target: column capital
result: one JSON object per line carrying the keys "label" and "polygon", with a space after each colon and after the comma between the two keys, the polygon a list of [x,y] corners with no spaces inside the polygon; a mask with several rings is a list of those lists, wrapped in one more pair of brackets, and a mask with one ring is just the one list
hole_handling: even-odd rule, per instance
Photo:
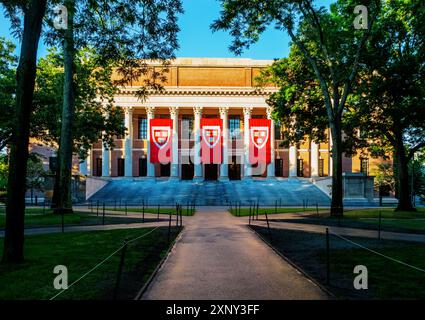
{"label": "column capital", "polygon": [[134,107],[124,107],[124,111],[126,115],[131,115],[133,113]]}
{"label": "column capital", "polygon": [[203,107],[193,107],[193,111],[195,116],[201,116],[202,114]]}
{"label": "column capital", "polygon": [[272,118],[272,114],[274,110],[274,107],[270,106],[269,105],[266,109],[267,119],[271,119]]}
{"label": "column capital", "polygon": [[244,107],[243,110],[244,116],[249,117],[251,117],[251,112],[252,114],[253,107]]}
{"label": "column capital", "polygon": [[169,110],[171,118],[173,118],[177,116],[179,111],[179,107],[175,107],[175,106],[173,107],[169,107]]}
{"label": "column capital", "polygon": [[154,117],[155,107],[150,106],[146,106],[148,107],[145,107],[146,112],[148,116],[152,118]]}
{"label": "column capital", "polygon": [[220,107],[219,109],[220,117],[223,118],[227,115],[229,108],[230,107]]}

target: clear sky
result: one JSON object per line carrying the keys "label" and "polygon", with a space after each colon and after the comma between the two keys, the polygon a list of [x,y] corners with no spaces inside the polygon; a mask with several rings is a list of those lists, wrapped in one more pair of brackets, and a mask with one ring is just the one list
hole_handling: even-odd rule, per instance
{"label": "clear sky", "polygon": [[[219,17],[220,5],[219,1],[215,0],[183,0],[183,4],[185,12],[179,19],[180,29],[179,38],[180,48],[176,54],[177,57],[216,57],[221,58],[234,57],[234,54],[229,51],[228,47],[231,42],[231,38],[226,32],[219,32],[213,33],[210,29],[210,25],[215,19]],[[259,42],[243,53],[241,57],[257,59],[270,59],[286,57],[289,51],[288,48],[289,38],[286,32],[275,30],[272,27],[264,33]],[[9,30],[10,24],[8,20],[3,16],[3,11],[0,14],[0,37],[5,37],[8,39],[13,40]],[[40,43],[39,56],[45,55],[46,49],[42,43]],[[319,0],[319,4],[326,5],[334,1],[328,0]]]}

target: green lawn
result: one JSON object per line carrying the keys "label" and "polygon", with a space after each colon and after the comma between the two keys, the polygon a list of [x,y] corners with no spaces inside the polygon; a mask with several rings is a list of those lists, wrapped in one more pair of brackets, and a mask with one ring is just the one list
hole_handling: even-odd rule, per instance
{"label": "green lawn", "polygon": [[[259,215],[264,215],[266,211],[268,213],[266,214],[290,213],[309,212],[313,211],[316,212],[316,208],[305,208],[305,209],[301,207],[299,208],[292,208],[288,207],[278,208],[271,207],[265,208],[263,207],[259,207],[258,212]],[[250,208],[242,208],[241,206],[240,210],[233,207],[233,208],[228,210],[232,215],[237,216],[249,216],[250,212]],[[319,207],[319,211],[321,210]],[[256,213],[256,208],[255,211]]]}
{"label": "green lawn", "polygon": [[[25,227],[28,228],[32,227],[57,226],[61,225],[62,218],[61,215],[55,215],[52,210],[48,209],[44,211],[43,208],[27,208],[25,218]],[[64,224],[68,226],[71,225],[91,225],[103,223],[101,213],[99,216],[91,215],[86,212],[82,212],[74,211],[74,213],[64,215]],[[123,216],[113,217],[105,216],[105,224],[130,223],[138,223],[142,222],[140,218],[132,218]],[[5,228],[5,210],[0,208],[0,229]],[[149,221],[156,220],[156,217],[146,217],[145,221]]]}
{"label": "green lawn", "polygon": [[[130,240],[154,230],[151,228],[137,229],[64,233],[60,233],[31,236],[27,236],[25,242],[25,263],[18,265],[0,265],[0,300],[9,299],[49,299],[58,292],[53,286],[54,275],[53,270],[56,265],[64,265],[68,268],[69,284],[72,283],[120,247],[126,237]],[[166,253],[168,246],[167,239],[168,227],[161,227],[144,237],[128,245],[118,299],[133,299],[137,293],[147,280]],[[120,253],[114,256],[74,286],[63,292],[57,299],[112,299],[120,257]],[[181,229],[177,227],[172,227],[171,241],[175,238]],[[3,239],[0,239],[0,256],[3,249]]]}
{"label": "green lawn", "polygon": [[[159,211],[160,214],[170,214],[175,215],[176,213],[176,209],[175,207],[169,208],[160,208]],[[188,211],[186,206],[182,206],[182,215],[185,216],[193,216],[196,211],[196,208],[194,211],[189,209]],[[134,213],[138,213],[142,214],[142,207],[127,207],[127,213],[128,212]],[[146,207],[144,211],[146,213],[153,214],[157,214],[158,212],[158,208],[156,207]],[[126,210],[124,207],[118,208],[120,207],[114,208],[116,207],[108,207],[104,210],[112,211],[125,212]],[[99,212],[101,212],[103,207],[99,207]],[[96,212],[96,206],[94,206],[93,211]]]}
{"label": "green lawn", "polygon": [[[313,278],[327,288],[337,297],[345,299],[425,299],[424,273],[394,262],[355,246],[350,243],[331,235],[330,240],[330,286],[326,285],[326,266],[325,235],[292,230],[271,229],[272,241],[270,242],[269,234],[266,227],[252,226],[258,233],[278,251],[288,258]],[[420,268],[425,269],[425,246],[421,243],[381,240],[353,237],[349,237],[349,239],[383,254]],[[356,265],[363,265],[367,267],[369,279],[369,290],[355,290],[353,285],[354,275],[353,270]]]}

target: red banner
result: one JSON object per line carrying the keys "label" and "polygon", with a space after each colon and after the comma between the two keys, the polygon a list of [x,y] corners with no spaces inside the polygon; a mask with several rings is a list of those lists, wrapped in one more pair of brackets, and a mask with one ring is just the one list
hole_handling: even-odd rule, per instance
{"label": "red banner", "polygon": [[250,139],[250,145],[249,143],[250,151],[249,153],[250,157],[250,163],[254,165],[256,164],[263,165],[268,165],[271,161],[271,145],[270,140],[271,120],[267,119],[250,119],[249,121],[250,133],[249,131]]}
{"label": "red banner", "polygon": [[222,119],[218,119],[202,118],[200,123],[201,125],[201,159],[202,163],[207,164],[222,164]]}
{"label": "red banner", "polygon": [[150,163],[159,163],[166,164],[172,162],[172,147],[173,121],[170,119],[150,119]]}

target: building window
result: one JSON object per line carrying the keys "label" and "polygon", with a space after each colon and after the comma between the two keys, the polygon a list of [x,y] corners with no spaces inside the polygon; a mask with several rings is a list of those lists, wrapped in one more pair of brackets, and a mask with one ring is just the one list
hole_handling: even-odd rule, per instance
{"label": "building window", "polygon": [[142,140],[146,140],[147,138],[147,129],[148,125],[147,118],[143,117],[138,119],[139,133],[138,138]]}
{"label": "building window", "polygon": [[303,177],[303,159],[297,159],[297,176],[299,177]]}
{"label": "building window", "polygon": [[282,130],[280,122],[276,121],[274,125],[275,135],[275,140],[283,140],[283,137]]}
{"label": "building window", "polygon": [[193,117],[189,116],[183,116],[182,121],[181,135],[182,139],[186,139],[188,140],[193,139]]}
{"label": "building window", "polygon": [[123,158],[118,158],[117,161],[117,176],[124,176],[124,170],[125,164],[124,164],[125,162]]}
{"label": "building window", "polygon": [[360,161],[360,172],[364,174],[366,176],[368,176],[369,166],[369,159],[367,158],[361,158]]}
{"label": "building window", "polygon": [[324,175],[324,159],[319,159],[319,171],[318,173],[320,177],[323,177]]}
{"label": "building window", "polygon": [[229,117],[229,126],[230,138],[233,140],[240,139],[240,120],[239,116],[233,116]]}

